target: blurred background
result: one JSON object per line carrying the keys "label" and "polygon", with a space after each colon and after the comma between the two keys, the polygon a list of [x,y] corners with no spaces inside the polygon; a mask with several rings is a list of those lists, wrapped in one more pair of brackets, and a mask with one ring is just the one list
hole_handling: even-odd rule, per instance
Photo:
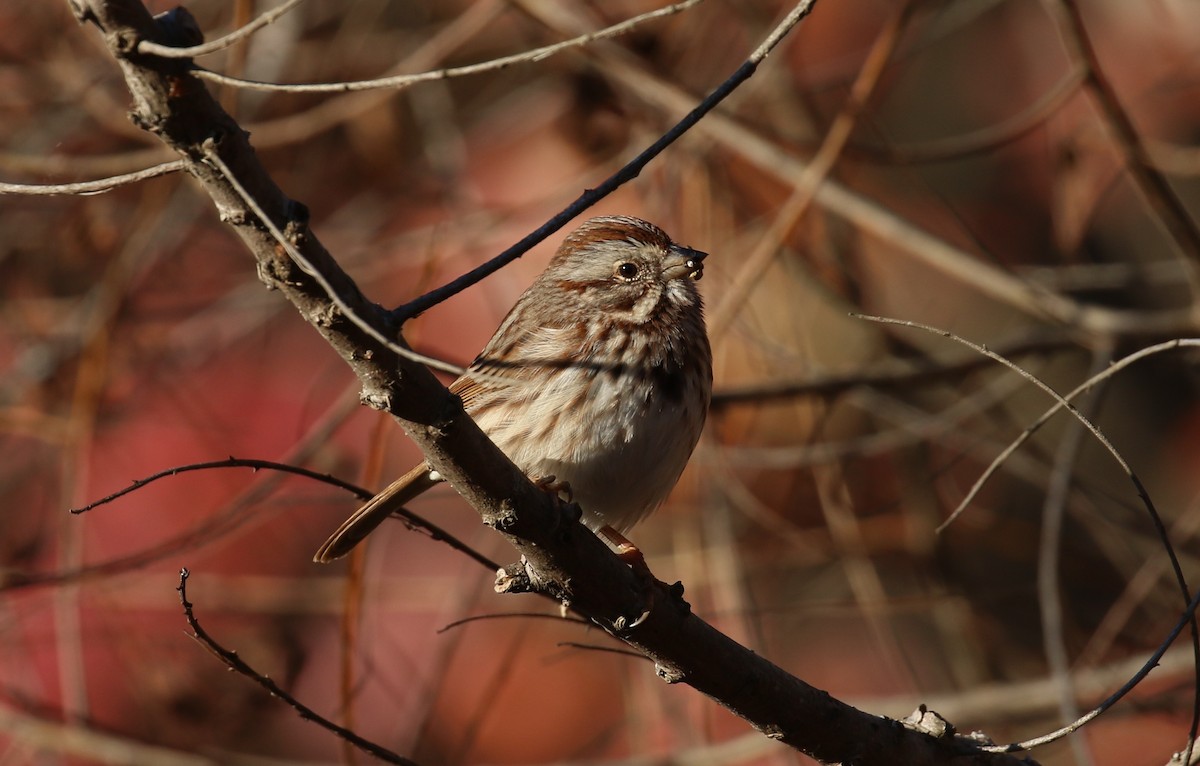
{"label": "blurred background", "polygon": [[[797,676],[863,709],[900,718],[924,702],[956,724],[1006,743],[1054,730],[1120,687],[1174,626],[1184,602],[1148,513],[1116,460],[1060,413],[1005,461],[952,525],[939,529],[991,462],[1054,403],[1027,380],[944,336],[855,318],[855,311],[931,324],[1007,356],[1062,393],[1136,350],[1194,334],[1195,256],[1188,239],[1200,210],[1200,6],[1181,0],[1077,0],[1094,61],[1056,0],[823,0],[742,89],[594,212],[644,216],[710,257],[703,282],[715,354],[717,395],[701,445],[667,506],[631,533],[661,580],[681,580],[696,613]],[[66,512],[167,468],[237,456],[290,462],[376,489],[420,459],[396,425],[359,404],[352,374],[283,300],[257,282],[253,262],[196,185],[176,174],[93,196],[3,196],[0,215],[0,763],[268,764],[351,761],[340,741],[224,667],[188,636],[175,586],[186,565],[198,618],[215,638],[319,712],[420,763],[809,763],[688,688],[663,685],[645,660],[605,651],[620,645],[535,598],[493,595],[491,571],[397,523],[386,525],[355,560],[326,567],[309,562],[314,549],[357,503],[349,494],[309,480],[240,468],[181,473],[77,517]],[[214,86],[286,193],[311,209],[314,231],[373,299],[393,307],[493,256],[622,165],[728,77],[790,8],[785,2],[709,0],[620,36],[485,74],[349,95],[268,93]],[[330,82],[476,63],[554,43],[661,6],[651,2],[308,0],[247,42],[197,62],[216,71],[272,82]],[[0,6],[0,181],[53,184],[130,172],[172,157],[128,119],[128,91],[94,28],[79,26],[64,1]],[[1200,441],[1195,352],[1183,347],[1124,368],[1077,401],[1136,470],[1195,580]],[[1033,753],[1042,764],[1162,764],[1185,744],[1195,686],[1187,655],[1175,651],[1130,697],[1073,737]],[[558,235],[498,274],[410,323],[406,336],[422,352],[466,364],[552,253]],[[411,507],[501,563],[515,555],[447,488]],[[211,40],[267,9],[252,0],[198,0],[187,5]],[[1129,143],[1087,72],[1096,61],[1143,145]],[[1182,201],[1184,216],[1142,190],[1158,178]]]}

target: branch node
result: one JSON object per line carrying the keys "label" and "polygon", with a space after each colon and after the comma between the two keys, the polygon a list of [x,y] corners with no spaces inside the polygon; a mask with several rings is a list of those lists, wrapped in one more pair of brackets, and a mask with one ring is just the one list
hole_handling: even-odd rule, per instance
{"label": "branch node", "polygon": [[631,619],[624,616],[618,616],[612,625],[612,631],[619,636],[623,635],[645,623],[649,619],[651,612],[651,608],[646,608],[635,617]]}
{"label": "branch node", "polygon": [[785,731],[780,727],[776,725],[770,725],[760,728],[759,730],[763,735],[770,739],[777,741],[783,741],[786,735]]}
{"label": "branch node", "polygon": [[310,321],[316,327],[323,327],[328,328],[333,327],[341,314],[339,308],[333,304],[322,306],[310,314]]}
{"label": "branch node", "polygon": [[[256,273],[259,280],[269,290],[275,290],[279,289],[279,283],[284,281],[276,272],[276,262],[263,259],[256,262]],[[225,220],[225,216],[222,216],[222,220]]]}
{"label": "branch node", "polygon": [[484,519],[484,523],[488,526],[499,531],[503,531],[511,529],[518,521],[514,504],[511,498],[506,498],[501,503],[499,512],[489,515]]}
{"label": "branch node", "polygon": [[218,216],[220,221],[233,227],[240,227],[248,225],[255,219],[248,215],[244,211],[228,209],[219,209]]}
{"label": "branch node", "polygon": [[906,728],[923,733],[938,739],[955,736],[955,728],[951,723],[935,711],[930,710],[922,704],[901,722]]}
{"label": "branch node", "polygon": [[535,588],[526,568],[524,560],[498,569],[494,587],[495,592],[499,594],[535,593]]}
{"label": "branch node", "polygon": [[219,148],[225,141],[224,132],[216,128],[201,142],[200,147],[202,159],[211,166],[219,170],[216,164],[212,162],[212,157],[219,157]]}
{"label": "branch node", "polygon": [[364,389],[360,394],[359,400],[362,405],[378,411],[388,412],[391,408],[392,404],[391,398],[385,391],[375,390],[368,391]]}
{"label": "branch node", "polygon": [[117,32],[106,34],[106,43],[109,49],[117,56],[125,58],[136,52],[137,45],[139,41],[138,36],[128,29],[123,29]]}
{"label": "branch node", "polygon": [[684,681],[686,675],[681,669],[674,667],[669,667],[660,663],[656,663],[655,668],[655,672],[658,677],[669,684],[676,684]]}
{"label": "branch node", "polygon": [[287,208],[286,212],[287,222],[284,229],[284,235],[290,243],[298,247],[303,245],[307,238],[310,218],[310,212],[304,204],[288,198],[286,204]]}

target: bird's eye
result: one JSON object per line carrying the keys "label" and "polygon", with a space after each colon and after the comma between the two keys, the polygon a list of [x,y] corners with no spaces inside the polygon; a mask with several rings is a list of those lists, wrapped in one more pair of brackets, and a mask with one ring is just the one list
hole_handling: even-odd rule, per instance
{"label": "bird's eye", "polygon": [[629,262],[622,262],[617,265],[616,270],[616,275],[622,279],[630,282],[638,276],[639,270],[636,264]]}

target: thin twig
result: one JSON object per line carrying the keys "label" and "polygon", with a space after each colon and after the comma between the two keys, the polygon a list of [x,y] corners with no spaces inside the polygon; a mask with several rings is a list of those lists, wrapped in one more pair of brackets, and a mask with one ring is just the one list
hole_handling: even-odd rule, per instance
{"label": "thin twig", "polygon": [[[287,463],[255,459],[240,459],[232,457],[224,460],[205,462],[174,467],[132,482],[126,487],[105,497],[79,508],[69,509],[71,514],[81,514],[118,499],[161,479],[194,471],[227,468],[250,468],[254,470],[270,470],[302,476],[346,490],[362,500],[370,499],[375,493],[339,478]],[[436,542],[441,542],[471,558],[489,571],[495,572],[500,565],[472,548],[439,526],[416,514],[402,508],[395,513],[411,530],[423,532]]]}
{"label": "thin twig", "polygon": [[[74,568],[43,573],[29,573],[11,569],[0,574],[0,592],[40,586],[53,586],[137,570],[185,550],[195,550],[214,540],[231,533],[254,517],[250,510],[274,490],[281,476],[273,474],[243,490],[216,512],[207,515],[201,523],[150,547],[130,554]],[[283,457],[284,462],[299,464],[310,460],[314,452],[328,442],[335,429],[359,407],[358,397],[348,388],[345,395],[337,397],[288,451]]]}
{"label": "thin twig", "polygon": [[[392,98],[395,92],[377,90],[343,94],[324,99],[300,111],[254,123],[249,126],[256,148],[287,146],[302,143],[338,126],[352,123]],[[445,59],[461,49],[483,31],[493,27],[507,4],[506,0],[476,0],[403,57],[389,70],[388,74],[429,69],[443,63]]]}
{"label": "thin twig", "polygon": [[1173,628],[1156,650],[1133,676],[1115,692],[1096,707],[1069,725],[1044,735],[1023,741],[1001,746],[987,746],[980,748],[988,752],[1005,753],[1024,751],[1053,742],[1074,732],[1112,707],[1149,675],[1158,665],[1160,660],[1187,625],[1195,623],[1195,613],[1200,604],[1200,591],[1188,603],[1186,608]]}
{"label": "thin twig", "polygon": [[443,372],[458,376],[463,374],[464,370],[458,366],[414,351],[386,336],[350,307],[321,271],[315,268],[284,234],[241,183],[221,158],[213,140],[204,143],[205,160],[218,169],[248,207],[257,215],[263,225],[298,266],[307,274],[312,277],[325,292],[327,296],[347,318],[361,330],[400,356]]}
{"label": "thin twig", "polygon": [[197,77],[233,87],[249,90],[297,93],[338,93],[386,89],[399,90],[424,82],[451,79],[500,70],[520,63],[536,63],[569,49],[586,45],[594,41],[618,36],[626,33],[642,23],[678,13],[698,4],[704,0],[685,0],[669,6],[635,16],[600,30],[541,47],[475,64],[444,68],[425,72],[353,81],[342,81],[330,83],[310,83],[288,84],[261,82],[234,77],[203,69],[194,71]]}
{"label": "thin twig", "polygon": [[141,172],[151,163],[166,163],[173,153],[162,145],[153,147],[103,155],[27,155],[4,151],[0,151],[0,169],[6,173],[13,173],[43,177],[47,176],[114,175],[125,173]]}
{"label": "thin twig", "polygon": [[251,468],[256,472],[261,469],[271,470],[304,476],[346,490],[364,500],[371,498],[374,493],[325,473],[321,473],[295,465],[274,461],[255,459],[241,459],[230,456],[228,459],[183,465],[169,468],[141,479],[134,480],[126,487],[81,507],[69,509],[69,513],[78,515],[114,501],[161,479],[194,471],[227,468]]}
{"label": "thin twig", "polygon": [[[915,386],[955,379],[988,365],[991,361],[975,356],[955,363],[942,364],[928,363],[908,370],[865,372],[843,375],[830,375],[799,380],[785,380],[757,383],[727,388],[714,392],[710,408],[715,411],[735,406],[802,397],[833,397],[853,388],[866,387],[876,389],[906,389]],[[1000,353],[1009,358],[1030,355],[1043,355],[1058,352],[1074,345],[1063,339],[1021,341],[1005,347]]]}
{"label": "thin twig", "polygon": [[5,183],[0,181],[0,194],[41,195],[95,195],[105,193],[121,186],[183,170],[187,167],[183,160],[174,160],[134,172],[91,181],[46,185]]}
{"label": "thin twig", "polygon": [[[157,135],[193,161],[190,169],[212,196],[220,211],[255,254],[262,279],[291,301],[358,375],[364,401],[392,413],[425,453],[431,465],[522,553],[522,561],[501,573],[497,587],[501,592],[544,591],[564,601],[654,660],[657,674],[666,681],[687,684],[725,704],[778,741],[797,747],[819,760],[840,761],[850,757],[862,763],[935,763],[939,757],[961,757],[971,752],[982,762],[977,742],[960,736],[932,739],[858,711],[790,675],[716,630],[694,614],[673,587],[640,579],[593,534],[568,518],[489,441],[428,369],[395,353],[339,314],[338,306],[278,243],[216,165],[200,162],[207,138],[220,135],[222,156],[278,224],[289,221],[310,265],[319,268],[353,306],[384,331],[394,335],[396,326],[370,303],[314,235],[306,230],[297,205],[286,198],[258,162],[243,131],[218,107],[200,82],[122,54],[119,41],[152,37],[154,22],[136,0],[73,0],[84,8],[80,15],[100,26],[134,96],[134,111],[141,124],[162,126]],[[995,756],[995,762],[1017,763],[1011,756]]]}
{"label": "thin twig", "polygon": [[731,464],[770,470],[782,470],[814,465],[855,456],[864,457],[892,452],[917,442],[941,439],[962,434],[962,424],[1010,399],[1020,387],[1020,383],[1006,376],[998,376],[982,385],[978,391],[968,396],[959,396],[939,411],[928,412],[869,388],[860,391],[861,401],[854,402],[856,407],[895,424],[892,428],[838,441],[786,446],[727,446],[724,451]]}
{"label": "thin twig", "polygon": [[532,619],[545,619],[557,622],[567,622],[589,627],[593,624],[581,617],[573,617],[560,614],[551,614],[540,612],[505,612],[492,614],[476,615],[455,620],[444,625],[435,632],[439,634],[445,633],[457,628],[476,622],[515,618]]}
{"label": "thin twig", "polygon": [[229,34],[207,43],[188,47],[172,47],[145,40],[138,41],[137,52],[144,55],[150,55],[166,58],[191,58],[212,53],[231,46],[273,22],[304,0],[286,0],[283,4],[271,10],[267,11],[251,22]]}
{"label": "thin twig", "polygon": [[[856,227],[861,234],[883,241],[908,257],[933,269],[986,298],[999,301],[1035,318],[1050,320],[1075,332],[1086,346],[1097,335],[1154,335],[1160,337],[1190,332],[1195,323],[1190,308],[1118,309],[1079,301],[1069,295],[1030,284],[1026,279],[984,261],[914,225],[910,220],[828,177],[816,192],[815,201],[828,212]],[[722,112],[713,112],[696,127],[697,131],[777,180],[789,184],[801,172],[806,161]],[[606,73],[641,98],[663,110],[684,109],[693,97],[675,84],[660,78],[655,72],[599,47],[586,50],[600,57]]]}
{"label": "thin twig", "polygon": [[540,227],[495,257],[463,275],[397,308],[392,314],[393,321],[402,323],[472,286],[517,258],[561,228],[582,212],[640,174],[646,165],[691,128],[755,73],[759,64],[795,25],[812,10],[816,0],[801,0],[748,59],[727,79],[662,136],[623,167],[592,189],[587,190],[573,202]]}
{"label": "thin twig", "polygon": [[[852,316],[874,323],[914,328],[946,338],[972,349],[978,353],[1005,366],[1049,395],[1057,404],[1053,411],[1057,412],[1057,408],[1066,408],[1114,458],[1122,469],[1133,481],[1144,501],[1148,500],[1144,488],[1128,463],[1102,432],[1070,403],[1071,399],[1060,394],[1035,376],[998,353],[946,330],[914,321],[854,313]],[[937,530],[944,531],[974,498],[994,470],[994,465],[981,475],[965,498]],[[1040,419],[1027,429],[1023,435],[1029,435],[1045,421]],[[1095,380],[1097,376],[1088,380]]]}
{"label": "thin twig", "polygon": [[[1187,619],[1191,625],[1193,653],[1196,658],[1197,689],[1200,689],[1200,629],[1191,615],[1196,606],[1178,557],[1162,519],[1140,478],[1102,432],[1070,402],[1081,393],[1112,374],[1118,364],[1111,365],[1103,372],[1093,376],[1066,396],[1061,395],[1038,378],[1009,360],[982,346],[945,330],[915,322],[875,316],[855,315],[862,319],[878,323],[915,328],[950,339],[994,360],[1007,367],[1052,397],[1056,404],[1021,435],[1027,438],[1058,409],[1065,408],[1116,460],[1130,480],[1150,517],[1156,532],[1172,565],[1176,581],[1188,606]],[[969,495],[937,530],[942,531],[960,514],[999,464],[994,461],[973,487]],[[1075,723],[1053,734],[1063,736],[1097,715],[1101,708],[1096,708]],[[1200,341],[1188,343],[1181,339],[1160,346],[1175,348],[1185,345],[1198,345]],[[1009,746],[1015,749],[1027,749],[1033,745],[1025,742]],[[1188,741],[1189,753],[1194,739],[1194,727]],[[1039,738],[1030,742],[1041,745],[1050,740]],[[1112,702],[1127,692],[1130,687],[1121,690]],[[1177,631],[1172,634],[1170,641],[1177,635]]]}
{"label": "thin twig", "polygon": [[606,646],[569,641],[561,641],[554,645],[561,648],[571,648],[597,652],[608,653],[643,661],[648,661],[647,657],[640,653],[618,647]]}
{"label": "thin twig", "polygon": [[[1070,662],[1063,632],[1063,613],[1059,573],[1063,522],[1071,492],[1074,469],[1084,442],[1084,429],[1079,421],[1072,420],[1059,445],[1043,500],[1041,532],[1038,551],[1037,586],[1043,645],[1050,677],[1058,686],[1060,722],[1069,722],[1079,718],[1079,707],[1075,700],[1070,677]],[[1077,765],[1092,766],[1094,762],[1086,743],[1077,737],[1070,742]],[[1102,349],[1092,354],[1091,375],[1098,374],[1111,360],[1111,349]],[[1090,410],[1086,416],[1093,419],[1100,408],[1101,391],[1097,391],[1084,405]]]}
{"label": "thin twig", "polygon": [[791,192],[754,248],[742,261],[737,271],[723,290],[721,302],[712,310],[708,323],[710,339],[718,339],[731,325],[734,318],[768,269],[783,251],[781,246],[811,206],[818,189],[833,170],[883,74],[884,69],[894,52],[906,23],[914,6],[913,2],[904,2],[894,9],[876,38],[839,112],[828,129],[819,149],[810,162],[801,167]]}
{"label": "thin twig", "polygon": [[[1156,586],[1169,562],[1156,558],[1143,560],[1134,575],[1128,578],[1120,596],[1109,604],[1103,618],[1089,634],[1085,646],[1076,654],[1075,661],[1076,666],[1089,666],[1107,656],[1118,636],[1122,631],[1131,627],[1131,623],[1137,619],[1135,611],[1148,600],[1151,592]],[[1187,510],[1176,519],[1170,531],[1184,549],[1194,549],[1195,541],[1200,528],[1200,498],[1193,498]]]}
{"label": "thin twig", "polygon": [[232,670],[256,683],[273,696],[282,700],[298,712],[301,718],[313,722],[356,746],[361,750],[389,763],[405,766],[418,766],[415,762],[362,737],[355,732],[340,726],[315,712],[280,687],[268,677],[257,672],[234,651],[227,649],[211,637],[200,624],[193,611],[193,604],[188,600],[186,589],[190,573],[185,567],[181,572],[177,589],[188,626],[192,631],[191,637],[197,641]]}

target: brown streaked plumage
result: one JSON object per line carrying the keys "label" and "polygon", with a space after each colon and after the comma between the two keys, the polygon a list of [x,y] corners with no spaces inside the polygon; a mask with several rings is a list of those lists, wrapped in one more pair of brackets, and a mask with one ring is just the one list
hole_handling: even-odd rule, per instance
{"label": "brown streaked plumage", "polygon": [[[705,254],[676,244],[657,226],[633,217],[609,216],[589,219],[567,237],[542,274],[518,300],[481,353],[451,388],[484,432],[532,479],[550,477],[568,483],[590,529],[626,530],[658,506],[674,486],[700,436],[711,396],[712,362],[696,280],[702,277]],[[316,562],[339,559],[396,510],[441,480],[424,462],[388,486],[347,519],[315,553]]]}

